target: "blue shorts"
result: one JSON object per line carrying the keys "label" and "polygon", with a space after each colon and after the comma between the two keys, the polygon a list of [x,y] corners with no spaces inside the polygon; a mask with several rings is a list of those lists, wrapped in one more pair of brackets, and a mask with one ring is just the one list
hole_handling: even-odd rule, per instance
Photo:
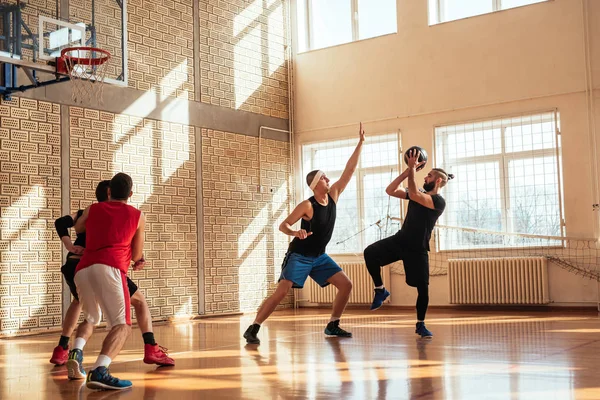
{"label": "blue shorts", "polygon": [[309,276],[318,284],[322,287],[329,285],[328,279],[342,270],[336,262],[330,258],[327,254],[323,254],[317,257],[305,256],[294,252],[286,254],[282,265],[282,269],[279,281],[283,279],[293,282],[293,288],[303,288],[305,282],[308,276]]}

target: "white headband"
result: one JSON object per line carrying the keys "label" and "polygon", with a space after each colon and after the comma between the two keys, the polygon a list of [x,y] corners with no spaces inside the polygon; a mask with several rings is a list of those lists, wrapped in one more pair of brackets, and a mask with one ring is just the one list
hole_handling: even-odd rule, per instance
{"label": "white headband", "polygon": [[315,190],[314,189],[323,175],[324,175],[324,172],[319,170],[315,175],[310,185],[309,186],[311,190]]}

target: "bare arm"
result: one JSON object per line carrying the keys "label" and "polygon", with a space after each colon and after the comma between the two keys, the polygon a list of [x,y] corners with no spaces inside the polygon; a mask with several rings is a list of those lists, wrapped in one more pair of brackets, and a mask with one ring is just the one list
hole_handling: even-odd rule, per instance
{"label": "bare arm", "polygon": [[431,209],[435,209],[435,207],[431,195],[423,193],[418,190],[415,178],[415,174],[417,167],[422,163],[418,163],[418,159],[419,153],[417,152],[409,155],[408,162],[408,192],[410,199],[426,207]]}
{"label": "bare arm", "polygon": [[309,200],[305,200],[300,203],[284,221],[280,224],[279,229],[281,232],[289,236],[297,237],[300,239],[304,239],[312,234],[312,232],[307,232],[303,229],[296,231],[292,229],[292,225],[293,225],[301,218],[305,217],[309,217],[308,213],[311,211],[312,206]]}
{"label": "bare arm", "polygon": [[390,183],[386,189],[386,193],[390,196],[402,199],[407,199],[407,193],[405,189],[401,187],[401,183],[408,177],[409,170],[407,169],[401,173],[395,180]]}
{"label": "bare arm", "polygon": [[349,159],[343,172],[339,180],[332,185],[330,189],[330,194],[333,199],[336,203],[340,195],[344,190],[350,181],[357,167],[360,155],[362,150],[362,146],[365,138],[365,134],[361,122],[359,129],[359,134],[360,138],[358,143],[353,153]]}
{"label": "bare arm", "polygon": [[75,223],[75,230],[78,234],[79,233],[85,232],[85,224],[87,220],[89,213],[90,206],[88,206],[84,211],[82,215],[79,217]]}
{"label": "bare arm", "polygon": [[131,243],[132,251],[132,260],[137,263],[138,261],[143,260],[143,250],[145,238],[145,217],[143,213],[141,213],[138,225],[138,227],[134,236]]}

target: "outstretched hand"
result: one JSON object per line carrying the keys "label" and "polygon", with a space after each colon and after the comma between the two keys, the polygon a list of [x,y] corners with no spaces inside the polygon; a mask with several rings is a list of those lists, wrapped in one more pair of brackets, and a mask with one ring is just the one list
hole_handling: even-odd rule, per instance
{"label": "outstretched hand", "polygon": [[359,128],[359,132],[360,142],[364,142],[365,138],[365,132],[362,126],[362,122],[360,122]]}
{"label": "outstretched hand", "polygon": [[415,149],[408,151],[407,165],[408,167],[409,168],[418,170],[420,166],[424,165],[427,161],[423,161],[419,162],[418,160],[421,154],[421,152]]}

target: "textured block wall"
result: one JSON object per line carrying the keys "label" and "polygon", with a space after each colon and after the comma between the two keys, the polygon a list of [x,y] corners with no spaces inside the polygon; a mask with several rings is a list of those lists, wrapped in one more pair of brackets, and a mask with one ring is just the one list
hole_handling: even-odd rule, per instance
{"label": "textured block wall", "polygon": [[61,170],[60,109],[58,105],[36,100],[13,98],[11,102],[1,101],[0,106],[0,315],[0,333],[44,330],[48,327],[57,326],[61,321],[62,277],[60,272],[61,260],[61,245],[54,232],[54,219],[61,215]]}
{"label": "textured block wall", "polygon": [[[66,207],[72,212],[91,204],[97,182],[123,170],[133,176],[135,193],[132,204],[144,210],[147,220],[146,269],[130,275],[146,296],[154,319],[200,314],[199,304],[205,301],[205,312],[209,314],[255,310],[275,287],[289,239],[276,229],[289,212],[289,144],[282,142],[204,129],[182,121],[175,123],[107,111],[15,97],[0,103],[0,230],[0,335],[60,328],[62,321],[63,282],[60,270],[63,260],[62,245],[54,230],[54,221]],[[199,0],[196,22],[192,0],[128,0],[127,27],[129,89],[136,89],[142,101],[149,92],[155,105],[172,97],[287,119],[287,66],[285,55],[284,3],[280,0],[262,2]],[[117,74],[116,63],[120,63],[119,9],[115,0],[96,0],[98,45],[108,49],[114,55],[112,75]],[[56,1],[32,0],[25,18],[36,33],[39,13],[56,16]],[[72,19],[89,21],[90,0],[69,0],[68,14]],[[202,193],[204,221],[197,221],[197,200]],[[61,138],[67,136],[69,154],[61,157]],[[196,164],[196,151],[202,152],[202,165]],[[202,149],[195,149],[196,136],[201,137]],[[204,240],[204,253],[198,260],[198,248]],[[282,308],[292,305],[292,294],[282,304]],[[60,181],[65,172],[69,181]],[[257,191],[259,181],[265,191]],[[187,103],[172,103],[187,108]],[[197,21],[200,31],[193,31]],[[44,90],[35,95],[43,98]]]}
{"label": "textured block wall", "polygon": [[129,87],[164,95],[187,99],[195,101],[194,84],[194,36],[193,23],[192,0],[128,0],[128,39]]}
{"label": "textured block wall", "polygon": [[287,62],[285,58],[285,23],[284,4],[283,0],[263,1],[240,0],[232,1],[207,0],[199,0],[201,95],[201,102],[281,118],[288,118],[288,99]]}
{"label": "textured block wall", "polygon": [[[289,172],[289,143],[263,139],[259,148],[259,138],[205,129],[202,129],[202,178],[204,227],[205,305],[207,313],[222,313],[240,311],[254,311],[276,286],[282,261],[288,244],[288,238],[278,231],[278,226],[290,212],[288,188]],[[263,193],[258,193],[259,171],[262,171]],[[290,295],[282,303],[282,307],[291,305],[294,298]]]}
{"label": "textured block wall", "polygon": [[143,211],[146,217],[145,257],[148,263],[142,271],[130,271],[130,275],[145,295],[150,306],[152,316],[165,318],[177,315],[198,314],[198,257],[196,172],[194,128],[183,124],[170,123],[76,107],[69,107],[70,142],[69,175],[70,209],[75,210],[85,208],[95,200],[95,187],[100,180],[109,179],[117,172],[125,172],[131,176],[134,184],[134,194],[130,203]]}

